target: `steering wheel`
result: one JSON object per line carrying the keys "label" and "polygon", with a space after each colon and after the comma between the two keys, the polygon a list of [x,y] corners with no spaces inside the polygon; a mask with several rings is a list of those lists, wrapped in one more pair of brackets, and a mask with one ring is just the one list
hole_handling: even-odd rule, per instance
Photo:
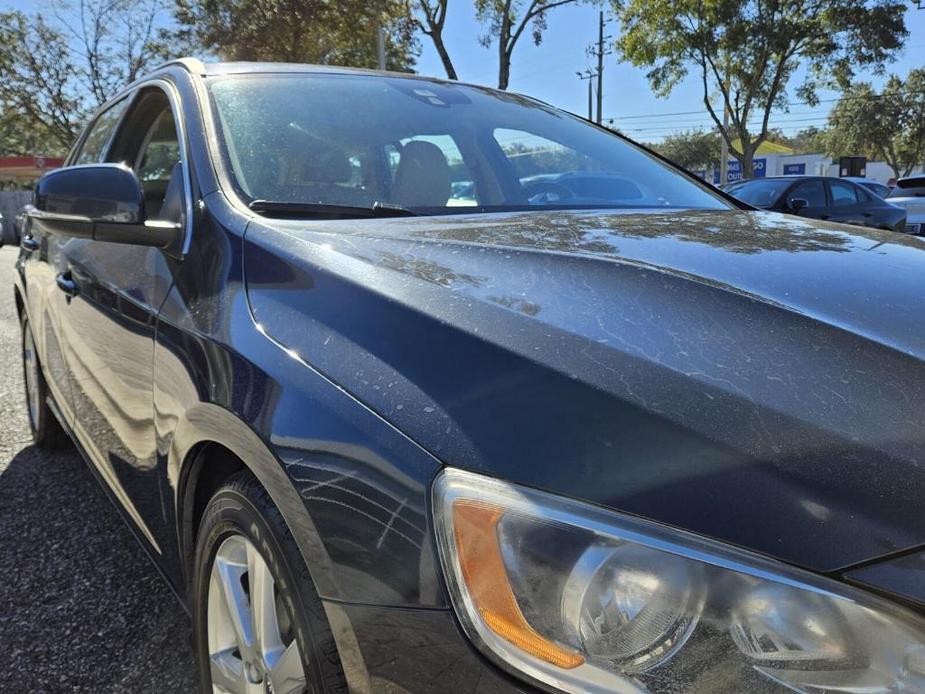
{"label": "steering wheel", "polygon": [[530,203],[546,203],[563,201],[575,197],[573,192],[563,185],[552,181],[539,180],[528,183],[523,186],[523,190]]}

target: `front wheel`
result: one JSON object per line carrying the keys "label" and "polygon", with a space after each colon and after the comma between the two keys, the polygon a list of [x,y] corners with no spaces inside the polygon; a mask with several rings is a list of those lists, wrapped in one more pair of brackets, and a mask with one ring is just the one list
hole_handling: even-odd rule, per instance
{"label": "front wheel", "polygon": [[195,557],[193,604],[196,647],[203,692],[238,694],[300,694],[308,692],[345,692],[346,686],[336,647],[321,604],[295,542],[267,493],[249,473],[234,475],[213,497],[205,510],[199,532]]}

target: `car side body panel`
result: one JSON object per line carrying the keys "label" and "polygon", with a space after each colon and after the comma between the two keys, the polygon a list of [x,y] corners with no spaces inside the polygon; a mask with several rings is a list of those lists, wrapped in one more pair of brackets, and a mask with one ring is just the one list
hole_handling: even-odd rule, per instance
{"label": "car side body panel", "polygon": [[[159,316],[155,361],[155,401],[159,453],[165,460],[175,506],[181,503],[184,468],[197,444],[212,440],[235,452],[265,484],[286,518],[302,550],[322,598],[396,605],[445,606],[442,592],[438,587],[426,506],[428,484],[440,467],[436,460],[402,434],[258,330],[247,307],[237,237],[225,225],[240,222],[235,212],[212,198],[206,208],[226,214],[222,221],[208,214],[197,228],[198,236],[189,256],[174,271],[175,282]],[[226,258],[228,263],[209,262],[213,258]]]}

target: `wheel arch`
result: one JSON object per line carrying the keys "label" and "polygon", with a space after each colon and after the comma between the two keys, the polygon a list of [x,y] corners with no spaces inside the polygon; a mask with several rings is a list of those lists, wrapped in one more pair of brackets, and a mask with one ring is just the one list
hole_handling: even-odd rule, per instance
{"label": "wheel arch", "polygon": [[[195,550],[196,527],[208,500],[228,476],[244,469],[250,471],[265,489],[280,512],[308,568],[312,580],[320,594],[323,589],[328,595],[339,595],[330,560],[317,530],[283,465],[267,443],[244,421],[231,412],[217,405],[201,403],[194,406],[176,428],[168,452],[168,473],[174,485],[180,557],[186,585],[190,583],[192,554]],[[349,618],[338,603],[323,599],[324,607],[351,690],[370,691],[368,671]]]}
{"label": "wheel arch", "polygon": [[231,412],[217,405],[201,403],[194,406],[176,428],[168,452],[168,475],[173,482],[179,546],[186,582],[189,577],[189,558],[194,549],[197,518],[213,493],[228,476],[243,469],[249,470],[266,490],[283,517],[306,563],[313,581],[321,594],[338,595],[337,582],[332,578],[331,562],[315,526],[302,500],[280,461],[269,446],[248,424]]}

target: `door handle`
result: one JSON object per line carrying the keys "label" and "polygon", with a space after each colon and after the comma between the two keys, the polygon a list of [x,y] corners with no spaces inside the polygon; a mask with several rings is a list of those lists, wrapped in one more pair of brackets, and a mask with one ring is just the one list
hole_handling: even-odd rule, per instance
{"label": "door handle", "polygon": [[57,275],[55,279],[57,285],[69,298],[75,296],[78,292],[78,285],[74,280],[69,269]]}
{"label": "door handle", "polygon": [[863,216],[867,218],[874,216],[874,213],[870,212],[865,212],[864,211]]}
{"label": "door handle", "polygon": [[23,249],[27,251],[32,252],[36,251],[40,248],[40,244],[32,235],[27,235],[22,238],[20,244]]}

